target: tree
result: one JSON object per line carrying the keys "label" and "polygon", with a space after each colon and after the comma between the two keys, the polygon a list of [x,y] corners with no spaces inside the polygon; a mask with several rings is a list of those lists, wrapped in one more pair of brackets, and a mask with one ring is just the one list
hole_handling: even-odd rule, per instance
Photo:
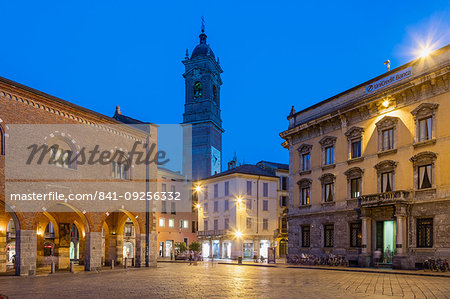
{"label": "tree", "polygon": [[184,252],[188,249],[185,243],[183,242],[177,242],[176,244],[175,242],[175,247],[177,254],[180,254]]}
{"label": "tree", "polygon": [[200,252],[201,250],[201,244],[199,242],[195,241],[193,241],[193,242],[189,244],[189,249],[195,252]]}

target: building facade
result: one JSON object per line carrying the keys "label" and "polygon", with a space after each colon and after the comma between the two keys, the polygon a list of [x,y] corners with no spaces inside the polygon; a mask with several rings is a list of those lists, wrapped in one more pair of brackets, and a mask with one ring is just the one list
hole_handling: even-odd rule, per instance
{"label": "building facade", "polygon": [[199,217],[198,238],[202,245],[202,253],[204,257],[210,257],[230,259],[235,259],[239,257],[251,258],[255,256],[267,258],[269,253],[269,248],[275,248],[278,235],[274,235],[278,227],[280,214],[278,186],[280,179],[273,170],[266,169],[255,165],[244,164],[236,167],[232,166],[229,170],[209,177],[197,182],[198,190],[198,213]]}
{"label": "building facade", "polygon": [[450,133],[448,116],[450,111],[449,76],[450,66],[450,45],[433,52],[430,56],[420,58],[299,112],[293,109],[288,117],[290,127],[279,135],[286,140],[283,146],[289,149],[289,168],[290,186],[289,209],[289,255],[294,256],[303,253],[345,255],[351,263],[367,266],[373,265],[373,254],[378,248],[382,253],[381,263],[398,268],[416,268],[428,257],[450,257],[450,217],[448,213],[450,206],[450,175],[446,168],[450,163],[449,139]]}
{"label": "building facade", "polygon": [[[111,263],[122,264],[127,256],[129,263],[139,267],[145,265],[145,247],[146,243],[145,212],[128,210],[120,207],[101,211],[85,211],[80,202],[53,202],[39,211],[24,211],[17,205],[8,205],[5,196],[5,186],[10,178],[5,176],[5,167],[8,154],[8,142],[13,136],[11,131],[14,125],[39,125],[43,124],[60,125],[78,125],[88,127],[98,131],[98,142],[105,136],[109,136],[108,142],[113,142],[124,151],[130,151],[135,141],[145,142],[147,137],[156,145],[157,139],[157,126],[150,126],[150,135],[123,125],[114,119],[68,102],[4,78],[0,78],[0,244],[0,272],[13,271],[18,275],[35,275],[37,267],[55,262],[56,268],[68,269],[71,261],[85,266],[86,271],[98,270],[103,266]],[[51,165],[43,165],[29,170],[39,169],[38,175],[44,177],[49,172],[59,172],[63,178],[100,180],[104,183],[120,186],[122,192],[143,191],[141,181],[145,181],[145,165],[129,165],[125,168],[126,160],[112,160],[95,168],[62,159]],[[47,140],[49,144],[54,143],[76,152],[88,138],[68,138],[67,132],[54,131]],[[156,230],[154,213],[150,213],[149,230],[149,264],[155,266],[157,257]],[[53,177],[58,182],[53,185],[57,190],[68,189],[69,182]],[[155,164],[150,164],[149,170],[151,176],[156,177],[157,169]],[[156,183],[150,181],[149,186],[150,190],[156,190]]]}
{"label": "building facade", "polygon": [[[197,240],[197,210],[191,204],[188,212],[186,207],[182,207],[176,206],[183,202],[167,201],[159,201],[160,207],[156,211],[157,231],[158,257],[172,257],[175,252],[175,244],[179,242],[184,242],[187,246],[192,242]],[[161,192],[181,192],[180,198],[186,198],[186,196],[191,196],[192,190],[186,180],[185,176],[179,173],[160,167],[158,169],[158,187]]]}
{"label": "building facade", "polygon": [[186,56],[183,62],[185,69],[183,76],[185,80],[185,111],[183,115],[183,122],[186,126],[186,131],[184,135],[184,166],[183,173],[189,176],[195,181],[208,176],[221,172],[222,156],[222,134],[224,131],[222,127],[220,104],[220,93],[222,82],[221,77],[222,69],[211,48],[206,42],[207,37],[202,27],[202,31],[199,36],[200,42],[194,49],[190,57],[186,51]]}

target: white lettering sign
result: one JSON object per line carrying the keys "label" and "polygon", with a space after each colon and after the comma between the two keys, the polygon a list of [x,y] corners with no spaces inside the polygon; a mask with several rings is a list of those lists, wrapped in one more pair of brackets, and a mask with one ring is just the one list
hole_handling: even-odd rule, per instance
{"label": "white lettering sign", "polygon": [[408,68],[393,74],[385,78],[381,79],[366,86],[366,93],[370,93],[384,87],[401,80],[405,78],[410,77],[412,74],[412,67]]}

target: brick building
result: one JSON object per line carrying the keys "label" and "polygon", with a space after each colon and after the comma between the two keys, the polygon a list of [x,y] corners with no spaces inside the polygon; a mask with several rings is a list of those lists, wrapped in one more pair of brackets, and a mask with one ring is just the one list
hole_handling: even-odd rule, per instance
{"label": "brick building", "polygon": [[[145,266],[145,212],[128,210],[120,207],[96,212],[87,211],[77,202],[66,202],[56,203],[40,211],[21,211],[21,207],[8,205],[5,199],[5,186],[9,179],[5,174],[5,153],[8,158],[8,140],[13,137],[9,132],[15,124],[24,124],[83,125],[98,131],[99,139],[105,131],[109,140],[125,151],[130,150],[135,141],[145,142],[147,137],[156,144],[156,126],[150,125],[150,135],[124,125],[114,119],[6,79],[0,77],[0,135],[1,139],[0,172],[0,273],[12,268],[12,258],[15,254],[16,268],[16,275],[33,275],[38,266],[55,262],[57,268],[63,269],[69,267],[70,261],[84,265],[87,271],[99,269],[103,265],[107,265],[113,260],[117,263],[123,263],[126,254],[129,262],[137,266]],[[145,181],[145,165],[134,165],[127,169],[121,162],[111,160],[111,164],[95,168],[96,174],[104,181],[121,187],[121,191],[144,191],[138,181]],[[41,171],[41,176],[45,177],[47,170],[84,178],[91,178],[92,167],[62,163],[49,166]],[[149,227],[149,264],[155,266],[157,257],[156,230],[154,213],[151,213]],[[53,132],[48,143],[57,140],[70,148],[79,146],[81,140],[70,139],[61,132]],[[157,170],[155,163],[149,166],[150,176],[156,176]],[[66,181],[57,182],[58,188],[65,188]],[[150,182],[149,190],[156,190],[156,182]]]}
{"label": "brick building", "polygon": [[290,194],[289,211],[289,255],[297,255],[304,252],[319,255],[330,253],[346,256],[351,262],[366,266],[373,265],[373,252],[379,248],[382,252],[381,263],[398,268],[413,268],[419,265],[428,257],[450,257],[450,176],[447,168],[450,163],[450,123],[448,117],[450,110],[449,75],[450,67],[450,46],[446,45],[429,56],[419,58],[330,98],[298,112],[293,109],[288,117],[290,127],[279,135],[286,140],[284,146],[289,149]]}

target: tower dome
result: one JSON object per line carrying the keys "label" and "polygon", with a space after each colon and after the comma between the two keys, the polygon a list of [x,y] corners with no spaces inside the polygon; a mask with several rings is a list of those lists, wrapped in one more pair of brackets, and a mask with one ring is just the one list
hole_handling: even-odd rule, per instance
{"label": "tower dome", "polygon": [[215,59],[215,55],[210,47],[206,42],[207,35],[205,34],[204,25],[202,25],[201,34],[199,35],[200,41],[200,42],[194,49],[191,56],[191,59],[202,56],[210,56],[214,59]]}

